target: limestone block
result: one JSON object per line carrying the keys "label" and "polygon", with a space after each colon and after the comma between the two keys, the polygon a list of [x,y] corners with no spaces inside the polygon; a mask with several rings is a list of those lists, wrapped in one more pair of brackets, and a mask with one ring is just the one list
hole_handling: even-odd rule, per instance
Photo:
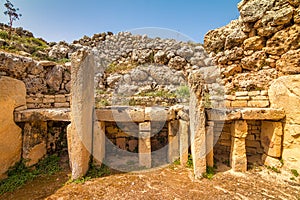
{"label": "limestone block", "polygon": [[248,105],[247,100],[235,100],[237,101],[232,101],[231,104],[232,107],[247,107]]}
{"label": "limestone block", "polygon": [[193,161],[194,172],[195,178],[201,178],[203,173],[206,172],[206,142],[205,123],[205,119],[204,104],[199,103],[199,100],[201,103],[201,96],[199,96],[201,86],[197,86],[200,87],[200,88],[195,88],[195,90],[192,90],[190,100],[190,124],[191,138],[190,136],[191,144],[191,149]]}
{"label": "limestone block", "polygon": [[85,175],[88,170],[89,166],[90,154],[86,147],[83,143],[76,129],[75,125],[71,124],[67,126],[67,130],[68,150],[69,156],[69,160],[72,173],[72,179],[74,180],[80,178],[84,175]]}
{"label": "limestone block", "polygon": [[214,161],[213,157],[214,155],[213,153],[214,139],[213,122],[206,127],[206,155],[207,153],[206,158],[207,166],[213,167],[214,165]]}
{"label": "limestone block", "polygon": [[247,162],[246,151],[245,138],[235,138],[233,137],[231,141],[232,141],[231,145],[230,160],[231,166],[233,171],[240,172],[245,172],[247,169]]}
{"label": "limestone block", "polygon": [[269,106],[270,104],[268,100],[251,100],[253,101],[248,101],[248,107],[249,107],[264,108]]}
{"label": "limestone block", "polygon": [[0,119],[0,135],[1,139],[0,144],[0,179],[4,178],[6,173],[9,168],[19,161],[21,157],[22,137],[22,130],[15,124],[14,119],[13,113],[15,108],[26,105],[26,91],[25,86],[23,82],[12,78],[2,76],[0,79],[0,108],[1,112]]}
{"label": "limestone block", "polygon": [[97,109],[96,112],[97,120],[101,121],[112,122],[116,121],[121,122],[141,122],[145,121],[145,112],[143,108],[135,107],[136,108],[117,107],[116,108],[104,109]]}
{"label": "limestone block", "polygon": [[126,138],[122,137],[120,138],[116,138],[116,146],[121,149],[124,150],[126,150]]}
{"label": "limestone block", "polygon": [[181,165],[185,166],[188,160],[188,156],[189,140],[189,123],[183,120],[179,120],[179,136],[180,140],[179,144],[180,144],[179,148],[180,154],[180,161]]}
{"label": "limestone block", "polygon": [[233,137],[240,138],[246,138],[246,137],[248,133],[248,126],[246,121],[242,120],[237,120],[233,122],[231,128],[231,133]]}
{"label": "limestone block", "polygon": [[142,167],[151,168],[151,133],[149,132],[140,132],[139,136],[139,145],[138,143],[139,152],[138,150],[139,156],[139,165]]}
{"label": "limestone block", "polygon": [[281,157],[281,147],[283,131],[282,124],[281,122],[262,121],[261,132],[261,143],[264,149],[265,154],[272,157],[277,157],[277,158]]}
{"label": "limestone block", "polygon": [[177,120],[173,121],[170,121],[168,124],[168,133],[169,131],[168,138],[168,160],[169,162],[173,162],[177,159],[178,159],[180,155],[179,152],[179,121]]}
{"label": "limestone block", "polygon": [[291,50],[284,54],[282,56],[279,60],[277,60],[276,64],[276,68],[286,74],[293,74],[300,73],[300,64],[299,66],[300,60],[300,49],[296,49],[298,50]]}
{"label": "limestone block", "polygon": [[164,109],[166,108],[160,107],[146,107],[145,110],[145,120],[154,121],[167,121],[168,112]]}
{"label": "limestone block", "polygon": [[14,113],[14,118],[16,122],[23,122],[42,121],[50,121],[48,120],[55,121],[70,121],[70,109],[68,108],[64,108],[56,109],[58,108],[54,108],[52,109],[33,109],[18,111]]}
{"label": "limestone block", "polygon": [[263,154],[262,159],[263,164],[266,166],[268,166],[278,168],[282,167],[282,164],[278,158],[274,158],[269,156],[265,154]]}
{"label": "limestone block", "polygon": [[273,37],[267,41],[266,46],[264,49],[266,53],[274,55],[282,55],[288,51],[298,49],[300,45],[298,41],[299,41],[300,29],[300,25],[298,24],[294,24],[294,25],[275,33]]}
{"label": "limestone block", "polygon": [[31,166],[37,163],[46,155],[47,151],[46,147],[46,143],[43,141],[42,143],[38,144],[31,148],[31,149],[25,157],[22,157],[26,160],[28,160],[28,162],[26,162],[26,166]]}
{"label": "limestone block", "polygon": [[265,108],[246,108],[242,110],[241,111],[242,115],[242,119],[249,120],[280,120],[284,118],[285,116],[285,112],[283,109]]}
{"label": "limestone block", "polygon": [[71,91],[72,95],[71,106],[71,125],[68,126],[67,136],[68,140],[69,155],[70,159],[72,175],[72,179],[77,179],[85,175],[87,171],[90,158],[90,154],[92,151],[93,130],[94,112],[94,77],[95,73],[94,70],[95,64],[93,56],[84,50],[80,50],[72,55],[72,60],[71,83],[72,86]]}
{"label": "limestone block", "polygon": [[270,87],[269,92],[269,96],[271,107],[276,108],[283,108],[286,114],[284,129],[283,144],[282,154],[282,158],[285,162],[286,166],[294,168],[300,171],[300,155],[299,151],[300,143],[300,137],[299,139],[300,129],[299,125],[300,123],[300,111],[299,107],[300,103],[300,75],[290,75],[281,77],[275,81],[273,83]]}
{"label": "limestone block", "polygon": [[93,149],[92,154],[97,164],[98,163],[100,165],[102,163],[105,156],[105,122],[95,122],[94,126],[94,132]]}
{"label": "limestone block", "polygon": [[46,153],[47,131],[48,133],[47,126],[47,122],[35,121],[33,122],[29,122],[25,123],[23,131],[23,153],[22,157],[27,161],[26,164],[27,166],[31,166],[37,163]]}

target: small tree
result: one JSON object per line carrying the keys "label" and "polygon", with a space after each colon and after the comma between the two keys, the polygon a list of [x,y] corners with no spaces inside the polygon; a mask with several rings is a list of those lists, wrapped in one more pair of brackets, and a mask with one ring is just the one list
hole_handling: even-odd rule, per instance
{"label": "small tree", "polygon": [[4,5],[6,9],[7,10],[3,13],[6,15],[8,15],[9,19],[8,26],[9,24],[9,37],[11,34],[11,32],[13,24],[14,21],[19,20],[19,18],[23,15],[19,13],[18,14],[19,8],[14,8],[14,5],[8,0],[6,0],[6,3]]}

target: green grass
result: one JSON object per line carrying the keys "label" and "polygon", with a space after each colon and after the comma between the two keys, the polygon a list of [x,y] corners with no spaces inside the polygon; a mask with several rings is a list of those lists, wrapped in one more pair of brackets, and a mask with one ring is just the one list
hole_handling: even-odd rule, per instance
{"label": "green grass", "polygon": [[189,98],[190,96],[190,91],[188,86],[187,85],[183,85],[183,86],[178,87],[175,93],[177,98]]}
{"label": "green grass", "polygon": [[172,98],[174,98],[177,96],[173,93],[171,93],[167,91],[163,90],[158,90],[160,91],[143,92],[138,95],[139,96],[154,97]]}
{"label": "green grass", "polygon": [[8,171],[8,178],[1,181],[0,182],[0,195],[5,193],[7,192],[11,192],[19,188],[28,182],[41,175],[51,175],[57,172],[61,169],[59,165],[59,157],[56,156],[58,155],[52,155],[47,157],[37,164],[35,165],[35,169],[29,168],[24,165],[26,161],[22,160],[22,161],[18,163]]}
{"label": "green grass", "polygon": [[112,174],[111,173],[110,169],[106,166],[102,164],[101,166],[97,166],[92,163],[90,163],[89,169],[87,173],[84,177],[78,179],[72,180],[71,179],[65,184],[73,183],[78,184],[82,184],[86,182],[87,181],[91,180],[93,178],[97,178],[105,176]]}
{"label": "green grass", "polygon": [[173,163],[175,165],[180,165],[181,163],[180,164],[180,159],[176,159]]}
{"label": "green grass", "polygon": [[281,171],[277,168],[273,166],[271,167],[272,166],[267,166],[267,169],[272,170],[272,171],[277,173],[281,173]]}
{"label": "green grass", "polygon": [[203,173],[203,177],[208,179],[211,180],[215,174],[215,169],[216,168],[212,167],[207,166],[206,171],[207,172]]}

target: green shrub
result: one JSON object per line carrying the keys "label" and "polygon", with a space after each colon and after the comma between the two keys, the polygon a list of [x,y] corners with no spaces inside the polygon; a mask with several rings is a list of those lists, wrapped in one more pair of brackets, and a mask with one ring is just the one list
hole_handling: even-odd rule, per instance
{"label": "green shrub", "polygon": [[187,167],[189,168],[193,168],[193,161],[192,156],[190,153],[188,156],[188,160],[186,164]]}
{"label": "green shrub", "polygon": [[5,40],[9,38],[9,36],[7,32],[5,31],[0,31],[0,38]]}

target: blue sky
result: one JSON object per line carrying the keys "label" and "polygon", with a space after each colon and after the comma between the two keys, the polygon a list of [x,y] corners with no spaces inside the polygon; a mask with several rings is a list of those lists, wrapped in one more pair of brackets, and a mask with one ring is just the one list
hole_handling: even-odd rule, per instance
{"label": "blue sky", "polygon": [[[91,36],[95,33],[110,31],[115,33],[144,27],[157,27],[175,30],[188,36],[197,42],[203,42],[203,37],[207,31],[227,24],[232,20],[238,18],[239,14],[237,7],[237,3],[241,0],[104,0],[14,0],[10,0],[14,5],[19,8],[22,15],[21,19],[14,24],[14,26],[21,26],[33,32],[36,37],[41,37],[49,41],[57,41],[64,40],[69,42],[80,38],[84,35]],[[8,23],[7,17],[3,14],[4,8],[3,4],[4,0],[1,0],[1,5],[0,22]]]}

